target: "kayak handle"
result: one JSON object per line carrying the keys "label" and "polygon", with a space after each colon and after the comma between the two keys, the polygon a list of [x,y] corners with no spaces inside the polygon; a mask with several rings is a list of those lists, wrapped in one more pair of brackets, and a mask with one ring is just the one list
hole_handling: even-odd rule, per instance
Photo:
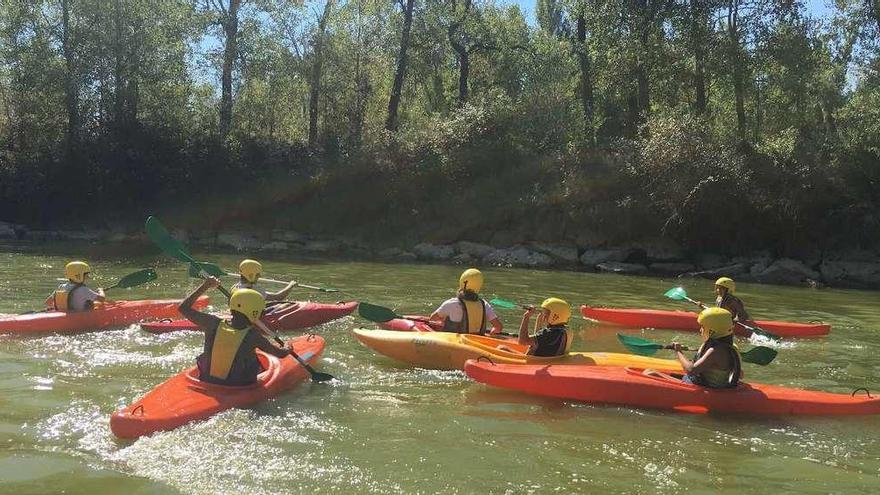
{"label": "kayak handle", "polygon": [[491,360],[488,356],[482,355],[475,360],[478,362],[482,360],[484,360],[488,362],[493,365],[495,365],[494,361]]}
{"label": "kayak handle", "polygon": [[857,388],[852,392],[851,397],[855,396],[857,392],[862,391],[866,392],[867,397],[872,399],[873,397],[867,388],[861,387],[863,388]]}

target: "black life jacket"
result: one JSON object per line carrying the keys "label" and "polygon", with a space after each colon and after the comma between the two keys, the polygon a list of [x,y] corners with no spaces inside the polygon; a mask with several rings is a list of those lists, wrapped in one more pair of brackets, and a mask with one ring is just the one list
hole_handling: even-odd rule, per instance
{"label": "black life jacket", "polygon": [[536,333],[534,337],[536,341],[535,347],[529,349],[528,355],[542,357],[549,357],[560,356],[566,353],[568,342],[568,335],[565,325],[558,325],[556,326],[548,326]]}
{"label": "black life jacket", "polygon": [[710,349],[715,349],[715,352],[727,352],[733,367],[725,377],[719,377],[714,379],[706,374],[714,372],[721,373],[721,371],[711,370],[707,373],[696,374],[690,373],[688,375],[694,384],[711,388],[733,388],[737,386],[742,376],[741,361],[739,354],[733,345],[723,341],[715,339],[708,339],[700,348],[693,358],[694,363],[701,358]]}

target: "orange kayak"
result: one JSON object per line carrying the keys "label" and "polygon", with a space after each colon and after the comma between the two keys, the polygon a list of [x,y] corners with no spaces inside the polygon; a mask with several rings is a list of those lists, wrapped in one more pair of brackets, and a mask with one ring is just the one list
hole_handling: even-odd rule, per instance
{"label": "orange kayak", "polygon": [[[0,317],[0,333],[24,335],[55,332],[64,333],[122,327],[147,320],[156,320],[166,318],[179,318],[178,306],[182,300],[142,300],[138,301],[113,301],[96,304],[94,310],[78,312],[49,311],[20,315],[12,315]],[[207,308],[208,296],[200,297],[194,306],[198,308]]]}
{"label": "orange kayak", "polygon": [[613,404],[645,408],[666,409],[692,413],[730,413],[764,415],[863,415],[880,413],[880,397],[855,396],[797,389],[768,385],[742,383],[734,389],[712,389],[684,383],[673,377],[645,375],[643,369],[600,366],[553,365],[521,365],[495,364],[484,361],[468,360],[464,368],[467,375],[476,381],[497,387],[520,391],[530,394],[584,402]]}
{"label": "orange kayak", "polygon": [[[648,328],[699,331],[699,325],[697,321],[697,313],[685,311],[676,311],[641,309],[597,308],[584,305],[580,309],[584,317],[601,322],[636,328]],[[814,337],[827,335],[831,329],[830,325],[822,323],[800,323],[758,320],[753,324],[766,331],[781,337]],[[738,325],[734,327],[736,335],[749,336],[751,332]]]}
{"label": "orange kayak", "polygon": [[[257,350],[258,357],[265,371],[260,374],[256,384],[242,387],[225,386],[201,382],[198,378],[198,370],[194,367],[179,373],[156,387],[139,400],[112,415],[110,421],[111,430],[117,437],[131,439],[161,431],[171,430],[193,421],[206,419],[224,410],[249,406],[278,395],[310,377],[309,373],[292,357],[278,358]],[[308,334],[288,341],[288,343],[301,358],[313,365],[323,351],[325,344],[323,337]]]}
{"label": "orange kayak", "polygon": [[[306,301],[295,301],[277,305],[261,318],[269,328],[277,332],[298,330],[316,326],[345,316],[352,313],[357,307],[358,302],[342,302],[329,304]],[[169,320],[142,324],[141,329],[156,334],[187,330],[197,330],[198,326],[188,320],[183,319]],[[230,315],[221,315],[223,319]]]}

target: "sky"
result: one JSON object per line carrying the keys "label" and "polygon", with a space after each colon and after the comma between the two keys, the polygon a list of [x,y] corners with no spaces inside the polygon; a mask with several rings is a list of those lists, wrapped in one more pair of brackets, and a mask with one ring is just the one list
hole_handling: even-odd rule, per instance
{"label": "sky", "polygon": [[[833,7],[830,0],[802,0],[808,11],[816,17],[824,17],[830,15],[833,11]],[[535,12],[536,0],[497,0],[504,4],[518,4],[526,19],[532,25],[536,25],[536,17]]]}

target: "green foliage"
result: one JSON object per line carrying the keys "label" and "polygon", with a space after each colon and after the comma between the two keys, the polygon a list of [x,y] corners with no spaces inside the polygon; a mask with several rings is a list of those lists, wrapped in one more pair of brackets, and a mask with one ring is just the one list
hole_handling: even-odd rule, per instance
{"label": "green foliage", "polygon": [[[238,14],[230,126],[220,138],[220,88],[227,14],[190,1],[96,0],[19,2],[0,0],[0,207],[5,219],[47,225],[84,218],[107,223],[125,222],[162,203],[211,225],[248,221],[250,225],[384,237],[390,232],[443,240],[468,239],[502,243],[542,240],[599,244],[669,237],[694,248],[739,252],[760,248],[791,254],[807,246],[875,245],[880,239],[880,68],[878,24],[867,2],[839,2],[832,19],[811,19],[798,2],[538,1],[536,26],[529,26],[519,7],[478,0],[417,0],[396,133],[384,130],[401,38],[402,14],[398,5],[377,0],[335,1],[323,32],[318,28],[324,5],[268,0],[246,2]],[[317,99],[317,140],[309,143],[311,96]],[[700,86],[706,91],[701,110],[697,100]]]}

